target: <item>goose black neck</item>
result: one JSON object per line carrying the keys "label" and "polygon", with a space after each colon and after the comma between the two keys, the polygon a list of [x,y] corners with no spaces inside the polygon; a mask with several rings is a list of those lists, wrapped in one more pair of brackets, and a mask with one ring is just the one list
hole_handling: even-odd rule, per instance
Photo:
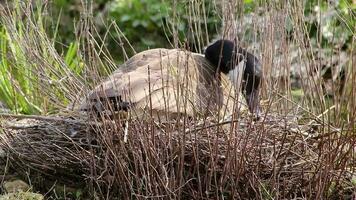
{"label": "goose black neck", "polygon": [[237,52],[237,46],[232,41],[228,40],[219,40],[214,43],[207,47],[207,48],[205,52],[205,56],[211,63],[215,68],[216,66],[216,71],[219,71],[225,74],[229,73],[229,71],[233,69],[242,59],[243,58],[241,54],[245,53],[247,52],[240,48]]}

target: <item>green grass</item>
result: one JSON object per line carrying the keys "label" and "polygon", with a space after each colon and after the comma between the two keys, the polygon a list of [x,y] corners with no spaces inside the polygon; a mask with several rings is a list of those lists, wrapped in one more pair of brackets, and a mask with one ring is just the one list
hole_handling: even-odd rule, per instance
{"label": "green grass", "polygon": [[0,80],[0,94],[1,101],[7,105],[10,109],[17,113],[23,113],[27,114],[36,113],[40,113],[42,110],[35,104],[39,104],[34,97],[33,84],[34,75],[30,68],[25,60],[25,57],[18,44],[9,38],[5,27],[0,32],[1,50],[0,71],[1,75]]}
{"label": "green grass", "polygon": [[31,13],[30,16],[23,17],[23,11],[19,4],[15,4],[17,9],[8,12],[8,17],[1,17],[0,36],[0,100],[10,109],[15,113],[32,114],[46,114],[58,110],[58,107],[64,107],[70,102],[68,94],[69,88],[73,86],[67,83],[74,77],[78,77],[84,70],[84,65],[78,52],[78,42],[74,41],[66,48],[61,52],[57,52],[54,47],[56,31],[53,37],[49,36],[43,25],[47,22],[43,15],[42,10],[38,8],[37,12]]}

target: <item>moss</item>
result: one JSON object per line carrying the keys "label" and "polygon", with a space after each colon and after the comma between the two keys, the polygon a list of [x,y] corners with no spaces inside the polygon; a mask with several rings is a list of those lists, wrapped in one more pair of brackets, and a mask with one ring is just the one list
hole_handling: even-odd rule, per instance
{"label": "moss", "polygon": [[25,192],[19,191],[21,192],[11,193],[10,193],[3,195],[0,196],[0,200],[43,200],[44,198],[44,196],[40,194],[29,192]]}
{"label": "moss", "polygon": [[291,94],[294,100],[298,101],[297,102],[301,100],[304,95],[304,93],[302,89],[295,89],[297,90],[293,90],[292,89]]}

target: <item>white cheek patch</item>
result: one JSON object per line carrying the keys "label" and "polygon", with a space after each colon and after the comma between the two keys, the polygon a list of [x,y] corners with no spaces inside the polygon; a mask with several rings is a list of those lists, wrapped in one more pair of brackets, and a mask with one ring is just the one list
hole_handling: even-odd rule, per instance
{"label": "white cheek patch", "polygon": [[240,62],[239,63],[234,69],[230,70],[228,74],[227,75],[230,80],[233,84],[236,89],[239,89],[241,84],[244,70],[245,66],[245,62],[244,60]]}

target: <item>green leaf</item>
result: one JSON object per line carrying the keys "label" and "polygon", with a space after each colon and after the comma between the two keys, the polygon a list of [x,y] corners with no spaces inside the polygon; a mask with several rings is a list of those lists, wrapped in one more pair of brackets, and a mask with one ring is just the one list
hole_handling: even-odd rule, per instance
{"label": "green leaf", "polygon": [[137,27],[141,24],[140,20],[137,19],[133,21],[132,25],[135,29]]}
{"label": "green leaf", "polygon": [[131,18],[131,16],[126,14],[127,15],[122,15],[120,19],[121,22],[126,22],[130,20]]}

